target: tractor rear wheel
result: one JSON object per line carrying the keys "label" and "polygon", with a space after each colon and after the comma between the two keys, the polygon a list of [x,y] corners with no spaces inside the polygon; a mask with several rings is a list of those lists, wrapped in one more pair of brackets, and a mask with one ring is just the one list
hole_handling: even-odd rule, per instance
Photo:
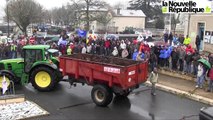
{"label": "tractor rear wheel", "polygon": [[35,68],[31,73],[30,78],[32,86],[39,91],[44,91],[42,92],[49,91],[50,91],[54,89],[56,84],[57,84],[57,76],[54,70],[50,68],[46,67],[37,67],[39,68]]}
{"label": "tractor rear wheel", "polygon": [[92,90],[91,92],[91,96],[93,101],[96,105],[104,107],[111,103],[113,97],[113,93],[111,89],[108,87],[104,85],[95,85]]}

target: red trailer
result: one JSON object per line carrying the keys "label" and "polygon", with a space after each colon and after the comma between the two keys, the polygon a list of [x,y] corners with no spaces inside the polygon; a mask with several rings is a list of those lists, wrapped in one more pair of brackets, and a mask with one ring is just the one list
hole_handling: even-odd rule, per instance
{"label": "red trailer", "polygon": [[60,59],[60,71],[62,72],[63,76],[68,76],[71,83],[71,84],[78,83],[85,83],[89,85],[93,86],[91,93],[92,100],[99,106],[106,106],[111,102],[113,97],[113,93],[116,95],[122,96],[126,96],[134,89],[139,87],[139,84],[143,83],[146,81],[148,73],[148,65],[146,61],[140,62],[126,59],[111,57],[101,56],[86,54],[72,54],[74,55],[66,56],[61,56]]}

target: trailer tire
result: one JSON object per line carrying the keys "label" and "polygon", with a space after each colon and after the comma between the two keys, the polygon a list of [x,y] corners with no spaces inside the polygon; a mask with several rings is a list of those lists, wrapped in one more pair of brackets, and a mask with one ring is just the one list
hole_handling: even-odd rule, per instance
{"label": "trailer tire", "polygon": [[111,89],[108,87],[104,85],[95,85],[92,90],[91,92],[91,96],[94,103],[99,106],[104,107],[105,107],[110,104],[113,98],[113,94]]}
{"label": "trailer tire", "polygon": [[57,76],[53,69],[46,67],[37,67],[39,68],[35,68],[31,73],[30,78],[32,86],[39,91],[44,92],[50,91],[54,89],[57,83]]}
{"label": "trailer tire", "polygon": [[127,97],[130,93],[130,91],[127,91],[122,94],[118,93],[115,93],[116,96],[121,97]]}

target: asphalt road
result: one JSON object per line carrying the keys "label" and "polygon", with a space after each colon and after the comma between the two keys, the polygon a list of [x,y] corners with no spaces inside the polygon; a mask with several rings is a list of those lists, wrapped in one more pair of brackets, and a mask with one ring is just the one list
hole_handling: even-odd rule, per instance
{"label": "asphalt road", "polygon": [[104,108],[96,106],[92,101],[90,96],[91,88],[92,87],[79,85],[70,89],[69,83],[61,82],[55,91],[49,92],[39,92],[34,89],[30,84],[24,87],[20,86],[16,87],[16,94],[25,94],[26,99],[30,100],[36,103],[46,110],[50,113],[50,115],[37,118],[33,119],[52,120],[52,119],[59,120],[63,119],[76,120],[197,120],[199,119],[198,115],[201,108],[207,106],[207,105],[190,100],[185,98],[161,91],[157,91],[157,96],[150,96],[150,88],[143,86],[136,90],[132,93],[126,98],[121,99],[115,97],[113,101],[109,106]]}

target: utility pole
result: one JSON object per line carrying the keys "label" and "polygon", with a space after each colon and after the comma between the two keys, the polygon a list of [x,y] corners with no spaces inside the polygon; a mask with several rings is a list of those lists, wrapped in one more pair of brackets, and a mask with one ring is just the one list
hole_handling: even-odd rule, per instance
{"label": "utility pole", "polygon": [[189,33],[190,25],[191,14],[189,12],[188,17],[188,22],[187,31],[187,35],[191,34]]}
{"label": "utility pole", "polygon": [[9,28],[10,30],[9,21],[9,15],[8,4],[9,0],[6,0],[6,3],[7,7],[6,5],[7,9],[6,7],[7,12],[6,10],[7,14],[7,25],[8,23],[7,27],[7,31],[8,33],[7,35],[8,39],[10,35],[10,31]]}

